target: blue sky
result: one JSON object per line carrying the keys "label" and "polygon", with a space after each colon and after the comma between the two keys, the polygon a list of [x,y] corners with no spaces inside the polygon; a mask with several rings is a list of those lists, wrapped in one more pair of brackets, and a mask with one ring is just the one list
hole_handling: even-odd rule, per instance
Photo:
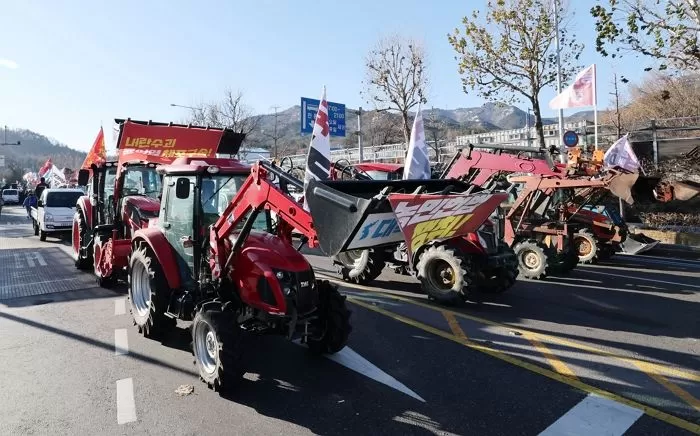
{"label": "blue sky", "polygon": [[[359,95],[364,74],[363,57],[380,37],[396,32],[421,40],[427,49],[430,83],[429,106],[448,108],[478,106],[484,102],[476,96],[463,93],[453,52],[446,37],[475,8],[484,9],[486,0],[455,1],[373,0],[306,2],[262,0],[250,1],[198,0],[103,1],[0,0],[3,20],[0,29],[0,125],[27,128],[56,139],[76,149],[88,150],[102,122],[110,147],[112,119],[122,117],[176,122],[186,115],[187,110],[170,107],[170,103],[190,105],[220,97],[225,88],[242,89],[249,104],[258,112],[272,112],[271,106],[288,107],[298,103],[301,96],[319,98],[322,85],[327,85],[328,99],[353,107],[368,106]],[[598,98],[602,107],[608,103],[613,68],[634,80],[642,77],[641,67],[630,58],[617,66],[595,54],[593,23],[588,11],[595,1],[577,0],[570,6],[575,15],[571,24],[580,41],[586,45],[581,64],[598,64]],[[546,117],[556,114],[545,107],[555,93],[553,88],[541,95]]]}

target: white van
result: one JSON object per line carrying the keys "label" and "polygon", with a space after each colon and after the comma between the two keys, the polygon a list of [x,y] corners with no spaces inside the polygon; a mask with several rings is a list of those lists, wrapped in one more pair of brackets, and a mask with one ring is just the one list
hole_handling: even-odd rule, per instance
{"label": "white van", "polygon": [[17,189],[4,189],[2,192],[2,198],[4,203],[7,204],[19,204],[19,193]]}
{"label": "white van", "polygon": [[38,201],[37,207],[31,209],[31,216],[33,220],[35,235],[38,235],[43,242],[48,234],[67,233],[72,231],[73,217],[75,213],[77,200],[85,194],[81,189],[63,188],[56,189],[44,189]]}

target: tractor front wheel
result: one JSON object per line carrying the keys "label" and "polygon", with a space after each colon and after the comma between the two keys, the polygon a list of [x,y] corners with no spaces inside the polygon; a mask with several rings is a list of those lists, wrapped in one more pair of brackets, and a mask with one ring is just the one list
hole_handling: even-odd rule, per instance
{"label": "tractor front wheel", "polygon": [[499,267],[493,271],[493,275],[485,284],[482,288],[483,291],[489,293],[502,293],[511,288],[516,282],[516,280],[520,272],[517,257],[513,249],[506,244],[502,242],[499,245],[499,254],[504,255],[508,257],[504,265]]}
{"label": "tractor front wheel", "polygon": [[344,281],[364,285],[376,279],[381,273],[385,266],[384,253],[373,249],[365,249],[363,250],[352,250],[339,253],[334,259],[337,264],[338,270]]}
{"label": "tractor front wheel", "polygon": [[[75,263],[76,268],[81,270],[88,269],[92,263],[92,252],[84,246],[87,233],[87,226],[81,212],[76,212],[73,219],[72,241],[73,249],[74,249]],[[84,255],[80,253],[87,253]]]}
{"label": "tractor front wheel", "polygon": [[538,279],[545,278],[547,274],[548,262],[544,247],[540,244],[533,240],[529,240],[515,244],[514,249],[518,262],[519,270],[521,275],[526,278],[533,279]]}
{"label": "tractor front wheel", "polygon": [[430,247],[420,254],[416,267],[417,277],[420,281],[423,289],[431,298],[443,304],[460,304],[466,301],[468,293],[474,283],[473,272],[473,266],[470,258],[457,255],[456,251],[443,245]]}
{"label": "tractor front wheel", "polygon": [[130,309],[134,323],[145,337],[156,338],[176,323],[176,319],[165,316],[168,304],[169,290],[163,273],[154,255],[145,244],[140,244],[134,251],[130,260],[128,280],[129,284],[129,295]]}
{"label": "tractor front wheel", "polygon": [[319,315],[317,327],[320,335],[307,338],[307,344],[310,350],[316,354],[333,354],[343,349],[347,343],[348,337],[352,330],[350,323],[350,318],[351,312],[346,305],[346,297],[340,294],[337,287],[324,280],[316,282],[319,298],[319,305],[318,309]]}
{"label": "tractor front wheel", "polygon": [[197,311],[191,328],[193,341],[192,342],[193,352],[201,380],[207,384],[209,388],[221,392],[233,385],[242,378],[245,372],[242,362],[243,352],[243,330],[235,322],[233,314],[217,309],[205,309]]}
{"label": "tractor front wheel", "polygon": [[597,241],[593,233],[589,229],[584,229],[577,232],[574,236],[574,243],[578,256],[579,262],[585,264],[596,264],[601,250],[599,249]]}

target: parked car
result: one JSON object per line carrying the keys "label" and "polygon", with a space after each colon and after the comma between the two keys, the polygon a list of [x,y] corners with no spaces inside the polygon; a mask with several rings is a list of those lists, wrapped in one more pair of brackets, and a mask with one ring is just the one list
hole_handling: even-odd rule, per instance
{"label": "parked car", "polygon": [[2,198],[5,204],[18,204],[20,203],[19,198],[19,193],[17,189],[4,189],[2,192]]}
{"label": "parked car", "polygon": [[31,207],[31,215],[34,227],[34,234],[39,236],[41,241],[45,240],[48,234],[53,234],[68,233],[72,231],[73,217],[75,213],[77,200],[84,194],[81,189],[61,188],[56,189],[44,189],[38,201],[37,207]]}

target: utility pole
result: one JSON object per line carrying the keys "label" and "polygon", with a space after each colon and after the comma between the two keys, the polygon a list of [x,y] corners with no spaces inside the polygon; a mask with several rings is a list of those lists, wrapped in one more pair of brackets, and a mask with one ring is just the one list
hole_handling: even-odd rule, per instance
{"label": "utility pole", "polygon": [[275,116],[273,140],[274,140],[274,156],[276,160],[278,157],[278,148],[277,143],[278,139],[279,139],[277,135],[278,121],[278,112],[279,106],[271,106],[274,110]]}
{"label": "utility pole", "polygon": [[5,125],[4,128],[4,139],[2,143],[0,143],[0,146],[15,145],[21,145],[21,143],[22,142],[18,141],[15,143],[8,143],[7,140],[7,125]]}
{"label": "utility pole", "polygon": [[[557,84],[557,93],[561,95],[562,89],[561,67],[560,54],[560,45],[559,22],[559,0],[553,0],[554,9],[555,31],[556,37],[555,41],[557,70],[557,76],[556,80]],[[561,163],[566,163],[567,150],[563,140],[564,131],[563,114],[563,109],[559,109],[559,116],[558,123],[559,127],[560,155]]]}
{"label": "utility pole", "polygon": [[614,73],[614,83],[613,81],[614,88],[614,92],[609,93],[615,97],[616,117],[617,138],[619,139],[622,135],[621,116],[619,105],[619,95],[618,86],[617,75],[618,74]]}
{"label": "utility pole", "polygon": [[359,163],[362,163],[364,160],[363,146],[362,139],[361,123],[362,107],[359,107],[357,111],[356,112],[358,118],[357,119],[357,129],[358,143]]}

